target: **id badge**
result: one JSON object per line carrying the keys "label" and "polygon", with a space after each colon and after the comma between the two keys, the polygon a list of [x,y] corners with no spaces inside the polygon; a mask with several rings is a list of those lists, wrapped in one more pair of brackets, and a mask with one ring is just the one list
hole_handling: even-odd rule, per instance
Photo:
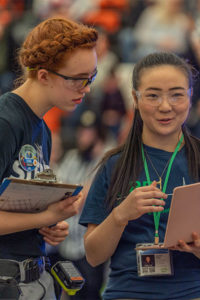
{"label": "id badge", "polygon": [[137,262],[138,276],[142,277],[143,276],[172,276],[173,274],[173,267],[172,262],[171,251],[167,249],[153,249],[149,250],[136,250]]}

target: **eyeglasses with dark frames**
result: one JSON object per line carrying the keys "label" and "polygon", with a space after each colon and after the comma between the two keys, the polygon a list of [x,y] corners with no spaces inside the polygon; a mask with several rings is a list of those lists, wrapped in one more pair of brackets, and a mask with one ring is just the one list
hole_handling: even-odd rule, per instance
{"label": "eyeglasses with dark frames", "polygon": [[72,77],[64,75],[52,70],[47,69],[47,71],[64,79],[65,80],[69,88],[74,89],[76,90],[81,89],[92,83],[95,79],[97,75],[97,69],[95,72],[92,76],[88,78],[78,77]]}

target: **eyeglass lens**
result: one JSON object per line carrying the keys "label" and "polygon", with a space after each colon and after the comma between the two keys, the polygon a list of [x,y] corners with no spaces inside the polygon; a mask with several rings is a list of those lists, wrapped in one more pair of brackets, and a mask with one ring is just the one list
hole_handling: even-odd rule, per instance
{"label": "eyeglass lens", "polygon": [[97,73],[96,71],[95,74],[92,75],[91,78],[74,80],[73,79],[65,80],[64,83],[66,87],[73,89],[81,89],[85,87],[89,84],[90,84],[95,80]]}
{"label": "eyeglass lens", "polygon": [[143,99],[143,101],[151,105],[156,106],[160,105],[165,97],[171,105],[176,105],[185,102],[188,98],[190,94],[190,89],[187,90],[175,91],[174,91],[163,94],[154,92],[146,92],[142,93],[140,92],[139,91],[138,96]]}

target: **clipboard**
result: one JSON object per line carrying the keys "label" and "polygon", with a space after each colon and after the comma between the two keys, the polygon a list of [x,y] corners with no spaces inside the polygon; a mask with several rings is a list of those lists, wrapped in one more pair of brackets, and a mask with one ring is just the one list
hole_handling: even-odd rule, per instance
{"label": "clipboard", "polygon": [[174,188],[172,197],[170,210],[165,234],[164,242],[157,245],[147,244],[137,244],[136,250],[161,249],[165,249],[177,245],[178,240],[183,240],[187,243],[192,243],[192,235],[191,237],[192,232],[200,233],[200,182],[197,183],[181,186]]}
{"label": "clipboard", "polygon": [[83,186],[79,185],[68,184],[48,181],[27,180],[15,178],[5,178],[0,186],[0,210],[7,211],[32,213],[37,212],[43,211],[47,208],[49,204],[62,200],[68,197],[76,195],[82,190]]}

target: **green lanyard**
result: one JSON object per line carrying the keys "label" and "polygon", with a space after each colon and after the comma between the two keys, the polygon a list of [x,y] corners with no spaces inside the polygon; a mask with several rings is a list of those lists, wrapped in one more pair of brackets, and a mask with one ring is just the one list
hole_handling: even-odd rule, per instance
{"label": "green lanyard", "polygon": [[[177,153],[179,150],[184,137],[183,134],[182,135],[170,160],[169,163],[167,170],[166,176],[165,178],[163,187],[162,192],[165,193],[166,191],[167,186],[169,177],[171,170],[172,165]],[[155,229],[155,244],[158,244],[159,240],[159,236],[158,233],[160,217],[161,212],[153,212]],[[144,153],[143,143],[142,145],[142,155],[144,166],[146,176],[148,184],[149,186],[151,183],[148,167],[147,162]]]}

